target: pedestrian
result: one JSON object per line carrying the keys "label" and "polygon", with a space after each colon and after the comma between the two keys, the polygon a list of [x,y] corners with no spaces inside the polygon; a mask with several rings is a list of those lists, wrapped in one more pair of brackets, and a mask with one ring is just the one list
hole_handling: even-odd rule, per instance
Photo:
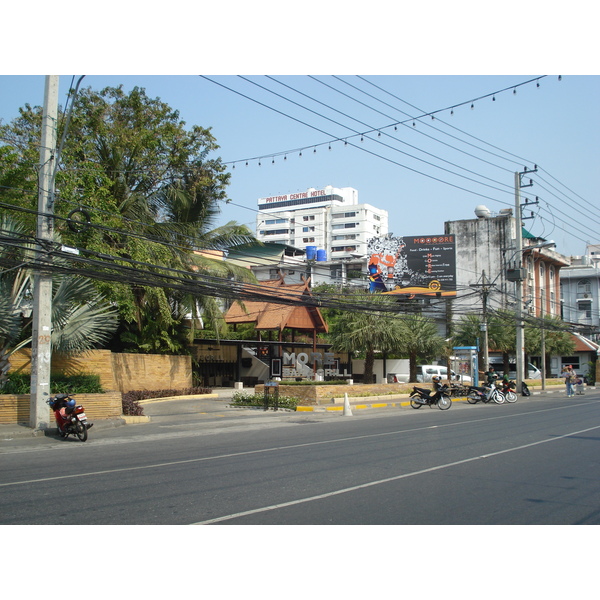
{"label": "pedestrian", "polygon": [[486,380],[487,385],[484,387],[488,388],[485,396],[489,399],[496,382],[498,378],[498,374],[495,371],[493,366],[489,366],[488,371],[484,373]]}
{"label": "pedestrian", "polygon": [[577,376],[571,365],[566,365],[562,373],[561,372],[561,377],[565,379],[567,397],[574,397],[574,386],[577,380]]}

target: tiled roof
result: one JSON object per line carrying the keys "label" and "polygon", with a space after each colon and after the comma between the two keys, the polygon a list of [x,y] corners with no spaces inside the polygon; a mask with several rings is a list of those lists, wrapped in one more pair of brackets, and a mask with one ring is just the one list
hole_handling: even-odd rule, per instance
{"label": "tiled roof", "polygon": [[[254,323],[257,330],[282,330],[286,327],[299,330],[315,330],[319,332],[327,332],[327,326],[318,308],[303,306],[288,305],[263,301],[252,301],[235,302],[226,313],[225,320],[228,324],[243,323]],[[271,295],[275,296],[302,299],[302,297],[311,295],[306,281],[301,284],[286,285],[283,278],[275,280],[263,281],[257,286],[253,285],[254,290],[260,287],[260,295]]]}

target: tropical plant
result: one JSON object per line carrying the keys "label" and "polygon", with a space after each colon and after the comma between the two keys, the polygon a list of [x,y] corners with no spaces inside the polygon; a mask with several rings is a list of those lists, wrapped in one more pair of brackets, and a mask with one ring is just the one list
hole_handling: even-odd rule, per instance
{"label": "tropical plant", "polygon": [[[0,217],[0,311],[0,387],[10,367],[9,357],[16,351],[31,344],[31,336],[34,272],[32,268],[33,250],[25,235],[26,229],[24,225],[4,213]],[[52,327],[51,342],[53,351],[65,353],[78,353],[105,343],[116,329],[118,322],[118,312],[99,294],[90,280],[71,275],[54,275],[53,279],[52,298]]]}
{"label": "tropical plant", "polygon": [[332,322],[328,336],[334,351],[343,352],[364,352],[365,356],[364,376],[364,382],[371,382],[373,378],[373,370],[376,352],[391,352],[406,344],[406,329],[402,327],[402,320],[393,312],[389,310],[394,307],[394,301],[391,297],[379,294],[373,294],[359,290],[355,291],[347,290],[346,297],[353,305],[364,307],[360,309],[347,309],[338,314]]}
{"label": "tropical plant", "polygon": [[[74,99],[70,119],[59,119],[59,139],[63,138],[65,121],[70,123],[60,156],[60,167],[56,176],[56,226],[66,244],[89,251],[98,259],[95,285],[118,309],[122,320],[121,345],[127,349],[151,352],[184,352],[186,338],[191,338],[200,313],[205,313],[218,322],[219,308],[212,295],[177,292],[156,284],[134,284],[126,277],[100,276],[109,269],[142,268],[150,275],[170,270],[183,280],[192,273],[253,280],[252,272],[197,252],[201,250],[222,250],[254,239],[249,229],[233,222],[214,228],[220,202],[226,200],[226,188],[230,177],[220,159],[210,157],[219,148],[209,129],[194,125],[188,128],[177,112],[159,99],[150,99],[143,89],[135,88],[128,94],[118,87],[95,91],[83,88]],[[14,121],[0,127],[0,182],[19,186],[20,196],[13,194],[9,185],[0,189],[0,196],[26,212],[33,207],[37,185],[34,168],[41,122],[41,108],[26,105]],[[86,226],[75,223],[82,216]]]}
{"label": "tropical plant", "polygon": [[550,373],[551,356],[567,356],[572,354],[575,348],[575,344],[566,328],[568,327],[560,317],[552,315],[544,315],[543,319],[539,323],[537,327],[527,327],[525,330],[525,348],[528,355],[542,356],[542,332],[544,336],[544,346],[545,354],[541,359],[545,361],[546,373]]}

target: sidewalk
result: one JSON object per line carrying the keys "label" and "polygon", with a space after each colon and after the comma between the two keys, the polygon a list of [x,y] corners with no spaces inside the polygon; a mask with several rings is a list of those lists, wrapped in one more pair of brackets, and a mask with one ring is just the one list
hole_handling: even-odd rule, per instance
{"label": "sidewalk", "polygon": [[[228,406],[227,401],[237,392],[253,393],[253,389],[238,390],[231,388],[214,388],[213,393],[200,396],[179,396],[141,401],[142,406],[170,403],[168,405],[177,411],[175,401],[183,402],[196,399],[205,402],[214,400],[214,408],[221,411],[225,409],[235,411],[238,415],[250,410],[255,414],[254,410]],[[363,397],[349,397],[350,411],[355,411],[391,408],[410,408],[410,400],[408,394],[399,394],[391,396]],[[0,424],[0,442],[18,438],[53,437],[57,435],[55,426],[46,431],[34,431],[26,424]],[[101,419],[93,421],[95,431],[139,423],[147,423],[152,421],[152,416],[133,417],[123,416],[122,418],[108,419]],[[335,403],[310,406],[298,406],[296,413],[335,413],[344,414],[344,399],[337,398]],[[543,390],[531,389],[531,397],[536,397],[550,395],[565,395],[565,390],[563,386],[553,386],[549,389]],[[453,403],[466,401],[465,397],[453,397]],[[586,387],[586,392],[595,391],[597,387]],[[528,398],[519,395],[520,400]]]}

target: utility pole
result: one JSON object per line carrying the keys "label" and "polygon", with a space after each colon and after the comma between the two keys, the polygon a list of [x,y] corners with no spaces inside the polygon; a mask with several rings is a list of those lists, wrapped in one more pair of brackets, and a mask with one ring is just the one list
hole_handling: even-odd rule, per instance
{"label": "utility pole", "polygon": [[[517,393],[521,393],[520,392],[524,378],[524,326],[522,311],[523,311],[523,282],[520,276],[516,283],[516,347],[515,351],[516,357],[516,379]],[[516,251],[519,273],[522,273],[522,255],[523,249],[522,230],[521,207],[520,202],[521,174],[515,171],[515,208],[516,230]]]}
{"label": "utility pole", "polygon": [[[523,216],[522,215],[522,206],[526,206],[530,204],[527,199],[525,204],[521,206],[520,195],[520,190],[524,187],[531,187],[534,182],[530,179],[528,184],[522,184],[521,176],[526,174],[537,172],[537,165],[534,165],[534,169],[529,171],[526,167],[523,172],[515,172],[515,208],[516,230],[516,253],[518,256],[518,267],[519,279],[517,279],[517,291],[516,295],[517,299],[516,320],[516,380],[517,390],[521,389],[525,376],[524,328],[523,313],[523,280],[527,280],[527,272],[523,265],[523,250],[522,227]],[[531,204],[539,204],[536,197],[536,201]]]}
{"label": "utility pole", "polygon": [[541,389],[544,390],[546,389],[546,362],[545,335],[544,308],[544,304],[545,300],[543,290],[540,290],[540,300],[541,298],[540,307],[541,331],[541,355],[542,359],[541,370]]}
{"label": "utility pole", "polygon": [[47,247],[53,236],[54,181],[56,150],[58,106],[58,76],[46,76],[41,138],[38,205],[36,258],[34,270],[31,372],[30,425],[33,429],[43,429],[49,427],[49,408],[45,402],[50,394],[51,340],[52,324],[51,320],[52,304],[52,273],[47,267]]}
{"label": "utility pole", "polygon": [[487,299],[490,292],[490,287],[494,286],[494,283],[488,284],[486,278],[485,270],[482,271],[482,284],[471,284],[470,287],[474,287],[481,288],[481,290],[483,309],[482,322],[480,328],[483,334],[483,370],[487,370],[489,366],[489,348],[488,333],[487,310]]}

